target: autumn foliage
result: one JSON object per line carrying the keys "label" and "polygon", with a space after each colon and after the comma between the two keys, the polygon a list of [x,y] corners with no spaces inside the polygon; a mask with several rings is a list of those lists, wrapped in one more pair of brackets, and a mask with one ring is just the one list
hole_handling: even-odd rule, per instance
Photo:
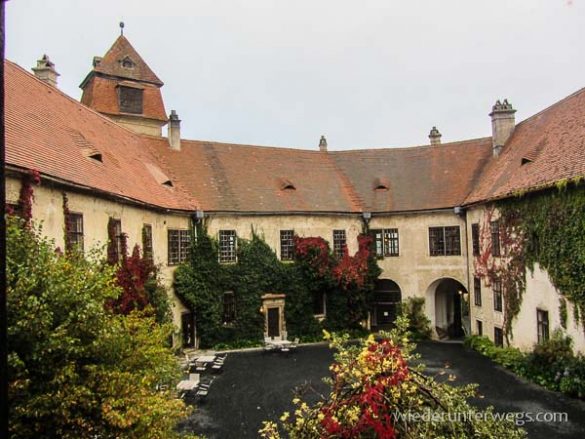
{"label": "autumn foliage", "polygon": [[318,402],[312,405],[303,402],[304,394],[299,394],[292,400],[295,407],[294,413],[285,412],[280,418],[281,423],[265,422],[260,432],[261,437],[268,439],[279,439],[285,437],[296,439],[353,438],[409,439],[442,437],[473,438],[499,438],[516,439],[525,437],[525,433],[514,425],[512,421],[492,416],[492,409],[481,411],[470,405],[466,400],[476,395],[476,385],[451,386],[450,382],[456,380],[455,375],[444,373],[440,379],[424,373],[424,366],[417,361],[418,356],[413,353],[414,345],[410,343],[406,329],[409,324],[406,318],[398,318],[396,329],[388,333],[382,333],[377,338],[372,335],[358,345],[350,343],[347,336],[341,337],[325,333],[325,338],[331,340],[331,347],[336,351],[334,363],[330,366],[331,378],[325,379],[331,385],[329,395],[318,395]]}

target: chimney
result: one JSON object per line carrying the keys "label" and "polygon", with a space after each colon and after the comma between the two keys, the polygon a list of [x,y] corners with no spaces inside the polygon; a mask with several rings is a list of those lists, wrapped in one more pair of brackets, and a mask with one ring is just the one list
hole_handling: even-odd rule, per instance
{"label": "chimney", "polygon": [[499,156],[503,147],[514,131],[515,125],[515,118],[514,114],[516,111],[506,99],[503,102],[497,101],[492,108],[492,112],[490,114],[492,121],[492,133],[493,155],[495,157]]}
{"label": "chimney", "polygon": [[181,122],[175,110],[171,110],[171,114],[169,115],[168,138],[169,144],[171,149],[179,151],[181,147],[180,126]]}
{"label": "chimney", "polygon": [[56,88],[57,84],[57,77],[60,76],[55,69],[54,63],[51,62],[48,56],[45,53],[42,58],[37,61],[37,66],[32,68],[32,70],[37,78],[50,85]]}
{"label": "chimney", "polygon": [[327,141],[324,135],[322,135],[319,142],[319,150],[322,152],[327,152]]}
{"label": "chimney", "polygon": [[429,137],[431,146],[432,145],[437,145],[441,144],[441,139],[442,135],[436,127],[437,126],[433,126],[428,137]]}

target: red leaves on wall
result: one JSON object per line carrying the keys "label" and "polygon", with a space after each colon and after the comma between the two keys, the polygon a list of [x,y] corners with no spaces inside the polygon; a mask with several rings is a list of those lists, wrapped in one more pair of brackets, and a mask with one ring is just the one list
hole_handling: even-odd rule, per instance
{"label": "red leaves on wall", "polygon": [[302,238],[295,235],[294,239],[295,257],[307,263],[321,276],[325,276],[331,271],[331,260],[328,243],[322,237],[312,237]]}
{"label": "red leaves on wall", "polygon": [[29,225],[32,218],[32,205],[34,198],[34,191],[33,187],[40,184],[41,179],[39,171],[35,169],[30,169],[27,174],[23,174],[18,204],[21,216],[23,218],[25,225]]}
{"label": "red leaves on wall", "polygon": [[362,287],[366,281],[368,273],[368,262],[372,241],[372,237],[365,235],[358,235],[358,251],[353,257],[349,255],[347,245],[344,249],[343,256],[337,265],[333,269],[333,276],[341,286],[346,289],[352,285],[358,287]]}
{"label": "red leaves on wall", "polygon": [[371,252],[372,237],[365,235],[358,235],[358,250],[354,256],[350,256],[346,245],[344,249],[342,258],[337,262],[331,257],[328,243],[322,237],[311,237],[303,238],[295,236],[294,241],[296,258],[306,262],[320,275],[324,277],[330,275],[343,289],[347,289],[351,286],[361,287],[365,284],[368,273],[368,262]]}
{"label": "red leaves on wall", "polygon": [[141,257],[140,253],[139,246],[135,245],[131,256],[128,257],[124,245],[122,256],[122,260],[116,274],[116,281],[123,291],[119,298],[109,304],[111,309],[118,313],[126,315],[135,310],[143,310],[149,303],[148,296],[145,289],[145,283],[155,275],[156,268],[150,259]]}

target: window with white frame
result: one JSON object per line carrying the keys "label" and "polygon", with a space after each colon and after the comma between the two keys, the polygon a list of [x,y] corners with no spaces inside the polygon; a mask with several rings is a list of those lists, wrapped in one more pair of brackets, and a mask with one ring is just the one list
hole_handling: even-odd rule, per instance
{"label": "window with white frame", "polygon": [[178,265],[186,260],[190,246],[191,238],[190,230],[180,229],[168,229],[168,265]]}
{"label": "window with white frame", "polygon": [[219,230],[219,262],[223,263],[236,262],[237,254],[237,236],[235,230]]}

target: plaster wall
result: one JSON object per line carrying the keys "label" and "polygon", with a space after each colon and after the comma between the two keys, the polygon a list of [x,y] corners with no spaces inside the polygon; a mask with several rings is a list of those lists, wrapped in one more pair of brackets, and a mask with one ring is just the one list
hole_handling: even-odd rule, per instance
{"label": "plaster wall", "polygon": [[[467,250],[464,218],[454,214],[452,210],[445,211],[398,215],[376,216],[370,222],[370,229],[398,228],[399,237],[399,257],[389,257],[379,260],[379,264],[383,271],[380,277],[390,279],[397,283],[401,290],[403,300],[410,297],[424,297],[427,317],[431,320],[431,326],[434,330],[436,323],[436,289],[440,279],[449,278],[456,280],[469,290],[467,278]],[[461,256],[430,256],[429,239],[429,227],[438,227],[441,226],[460,226]]]}
{"label": "plaster wall", "polygon": [[[399,234],[399,256],[380,259],[379,264],[383,271],[380,277],[394,280],[401,289],[403,299],[410,297],[424,297],[426,301],[426,313],[435,327],[435,288],[437,279],[450,278],[457,280],[467,288],[467,270],[465,224],[464,220],[450,211],[397,215],[375,216],[371,219],[369,225],[371,229],[398,228]],[[217,238],[220,230],[235,230],[239,238],[250,239],[253,230],[264,239],[280,259],[280,230],[294,230],[295,234],[303,237],[320,236],[328,240],[332,247],[333,230],[345,229],[349,254],[354,254],[358,249],[357,236],[363,231],[363,221],[360,215],[349,216],[293,215],[272,215],[268,216],[240,215],[218,215],[210,214],[207,218],[208,233],[213,237]],[[461,256],[430,256],[428,228],[436,226],[460,226]]]}

